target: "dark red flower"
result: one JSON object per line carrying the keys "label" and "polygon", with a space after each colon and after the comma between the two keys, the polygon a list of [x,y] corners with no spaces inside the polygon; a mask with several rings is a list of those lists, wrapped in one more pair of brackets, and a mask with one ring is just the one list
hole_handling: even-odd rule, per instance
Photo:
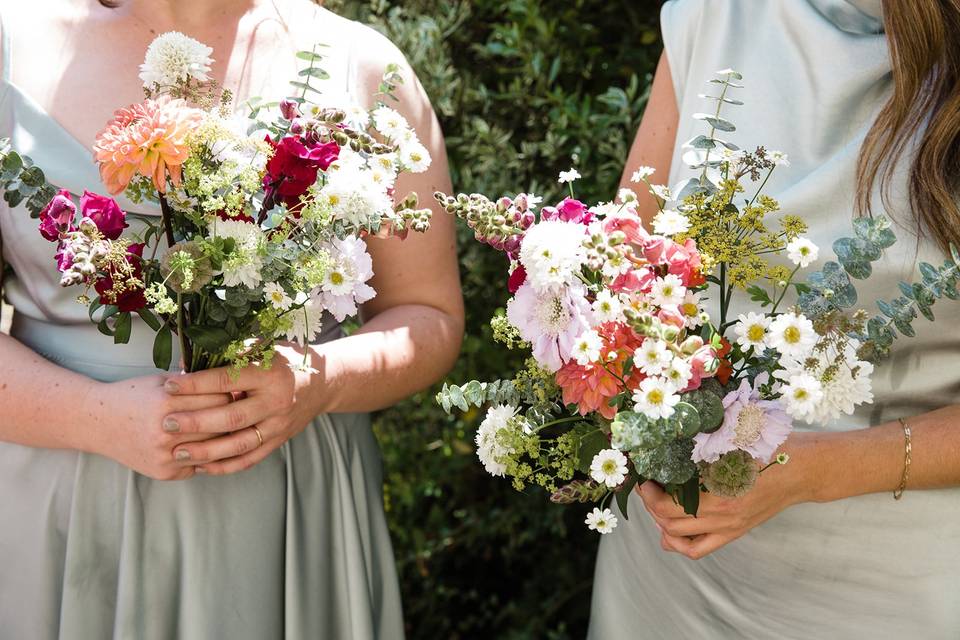
{"label": "dark red flower", "polygon": [[516,293],[525,281],[527,275],[524,267],[520,264],[519,264],[510,275],[508,282],[508,289],[511,294]]}
{"label": "dark red flower", "polygon": [[267,196],[285,204],[292,210],[300,204],[300,198],[314,183],[320,170],[325,171],[339,156],[340,147],[334,142],[323,143],[310,146],[305,145],[299,137],[289,136],[276,143],[268,136],[266,140],[274,147],[274,155],[267,164],[264,180]]}
{"label": "dark red flower", "polygon": [[[97,280],[94,286],[100,297],[101,304],[106,305],[112,304],[117,306],[121,312],[133,312],[145,307],[147,303],[142,287],[128,288],[117,294],[114,301],[114,278],[115,272],[111,271]],[[133,266],[133,276],[142,282],[142,256],[145,244],[141,243],[130,244],[127,250],[127,261]]]}
{"label": "dark red flower", "polygon": [[60,233],[71,230],[77,208],[70,198],[70,192],[62,188],[41,211],[39,229],[42,236],[49,241],[54,242],[59,241]]}
{"label": "dark red flower", "polygon": [[119,238],[125,228],[129,226],[125,219],[125,214],[114,199],[106,196],[102,196],[85,190],[80,200],[81,214],[94,222],[101,233],[108,239],[115,240]]}

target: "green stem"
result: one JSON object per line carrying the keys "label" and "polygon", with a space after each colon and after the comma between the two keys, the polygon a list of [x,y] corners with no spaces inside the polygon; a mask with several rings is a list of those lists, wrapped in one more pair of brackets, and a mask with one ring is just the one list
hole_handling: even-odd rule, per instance
{"label": "green stem", "polygon": [[564,418],[545,423],[536,428],[534,432],[537,433],[546,428],[560,424],[578,421],[584,421],[584,418],[581,416],[574,416],[572,417]]}

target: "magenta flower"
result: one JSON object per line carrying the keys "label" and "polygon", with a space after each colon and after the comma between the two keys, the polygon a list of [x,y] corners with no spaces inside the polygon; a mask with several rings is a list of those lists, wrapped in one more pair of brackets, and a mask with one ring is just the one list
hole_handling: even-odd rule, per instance
{"label": "magenta flower", "polygon": [[593,221],[594,215],[589,211],[585,204],[575,199],[567,197],[556,207],[543,207],[541,214],[542,220],[558,220],[586,225]]}
{"label": "magenta flower", "polygon": [[39,229],[42,236],[47,240],[53,242],[58,241],[62,232],[72,231],[77,206],[71,201],[69,190],[61,189],[41,211]]}
{"label": "magenta flower", "polygon": [[716,432],[698,434],[694,437],[695,445],[692,456],[693,462],[716,462],[722,454],[738,449],[744,451],[763,464],[768,464],[775,454],[777,449],[787,438],[792,430],[792,420],[782,409],[779,401],[760,400],[759,387],[766,382],[767,374],[762,374],[755,379],[755,385],[752,389],[747,379],[743,381],[738,389],[728,394],[723,400],[725,411],[722,425]]}
{"label": "magenta flower", "polygon": [[115,240],[119,238],[125,228],[129,226],[125,219],[125,213],[113,198],[96,194],[85,190],[80,200],[81,215],[92,220],[103,235],[110,240]]}

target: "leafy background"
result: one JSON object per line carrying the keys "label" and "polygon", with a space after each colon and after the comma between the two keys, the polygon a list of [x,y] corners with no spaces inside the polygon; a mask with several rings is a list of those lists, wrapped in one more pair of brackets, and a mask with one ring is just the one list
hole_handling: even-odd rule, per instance
{"label": "leafy background", "polygon": [[[326,0],[327,8],[380,29],[403,50],[429,93],[446,135],[455,190],[496,195],[532,191],[554,201],[562,197],[554,177],[574,164],[584,175],[577,196],[593,201],[612,199],[645,102],[661,45],[658,24],[660,1],[654,0],[402,0]],[[377,416],[376,427],[385,458],[387,507],[403,592],[409,638],[582,639],[586,631],[597,538],[583,527],[583,510],[552,506],[541,492],[517,493],[504,481],[488,477],[474,455],[473,437],[481,416],[475,412],[450,419],[434,404],[435,388]],[[492,348],[487,321],[506,302],[505,265],[500,255],[476,242],[461,228],[460,259],[467,310],[467,329],[461,358],[449,381],[506,377],[519,365],[518,354]]]}

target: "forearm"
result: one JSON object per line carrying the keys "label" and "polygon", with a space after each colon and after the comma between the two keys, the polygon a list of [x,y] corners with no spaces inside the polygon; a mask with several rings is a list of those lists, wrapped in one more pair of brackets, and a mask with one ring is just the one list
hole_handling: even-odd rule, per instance
{"label": "forearm", "polygon": [[[898,420],[871,428],[847,432],[815,433],[804,434],[804,441],[798,450],[799,460],[809,468],[804,476],[816,480],[808,484],[809,500],[823,502],[872,493],[893,491],[899,487],[904,470],[905,436]],[[912,452],[907,491],[912,490],[960,486],[960,430],[955,426],[960,417],[960,406],[952,406],[906,419],[911,430]]]}
{"label": "forearm", "polygon": [[312,348],[312,367],[318,371],[311,376],[310,387],[317,413],[339,413],[372,411],[388,407],[439,380],[452,366],[457,356],[463,333],[462,319],[438,309],[424,305],[405,305],[389,309],[377,315],[351,336]]}
{"label": "forearm", "polygon": [[55,365],[9,336],[0,335],[0,440],[34,447],[51,448],[82,449],[82,434],[92,419],[88,407],[89,396],[96,384],[93,380]]}

